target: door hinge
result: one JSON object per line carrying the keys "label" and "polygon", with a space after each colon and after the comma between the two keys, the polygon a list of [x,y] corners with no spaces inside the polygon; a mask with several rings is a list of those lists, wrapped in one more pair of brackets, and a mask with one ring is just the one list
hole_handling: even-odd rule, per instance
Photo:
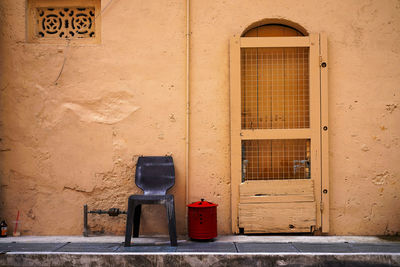
{"label": "door hinge", "polygon": [[324,203],[322,202],[320,202],[320,207],[321,213],[324,209]]}

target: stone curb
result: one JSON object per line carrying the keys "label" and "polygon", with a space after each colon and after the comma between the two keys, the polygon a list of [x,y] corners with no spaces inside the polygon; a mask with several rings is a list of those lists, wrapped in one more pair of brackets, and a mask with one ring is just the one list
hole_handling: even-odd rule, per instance
{"label": "stone curb", "polygon": [[89,266],[93,267],[98,266],[218,266],[322,266],[400,266],[400,253],[86,253],[72,252],[68,253],[50,252],[11,252],[0,255],[0,266]]}

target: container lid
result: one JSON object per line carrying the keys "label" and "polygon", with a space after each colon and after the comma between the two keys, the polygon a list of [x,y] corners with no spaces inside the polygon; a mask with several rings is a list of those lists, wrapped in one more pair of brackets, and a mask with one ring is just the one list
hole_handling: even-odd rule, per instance
{"label": "container lid", "polygon": [[219,205],[206,201],[203,200],[205,199],[201,199],[201,201],[195,202],[192,203],[187,205],[189,207],[203,208],[214,207],[218,206]]}

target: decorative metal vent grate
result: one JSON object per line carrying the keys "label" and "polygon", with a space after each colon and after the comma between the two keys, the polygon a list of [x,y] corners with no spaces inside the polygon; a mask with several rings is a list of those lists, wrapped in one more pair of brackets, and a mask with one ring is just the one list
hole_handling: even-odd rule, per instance
{"label": "decorative metal vent grate", "polygon": [[37,27],[36,28],[36,37],[41,39],[50,38],[64,38],[68,39],[79,38],[95,38],[95,7],[70,7],[66,8],[58,7],[54,8],[46,7],[47,8],[41,7],[36,8]]}
{"label": "decorative metal vent grate", "polygon": [[97,44],[101,43],[101,0],[27,0],[27,38],[28,42],[36,43],[57,44],[66,44],[66,40],[72,44]]}

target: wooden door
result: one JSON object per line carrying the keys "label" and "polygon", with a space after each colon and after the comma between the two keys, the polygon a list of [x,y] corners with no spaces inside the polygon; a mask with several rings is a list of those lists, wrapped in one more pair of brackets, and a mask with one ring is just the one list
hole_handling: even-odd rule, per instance
{"label": "wooden door", "polygon": [[[327,157],[322,157],[322,153],[327,153],[327,136],[321,132],[322,124],[327,125],[326,116],[321,116],[321,76],[320,66],[322,58],[320,54],[320,36],[316,33],[309,36],[295,37],[250,37],[232,38],[231,43],[231,171],[232,184],[232,232],[257,233],[273,233],[308,232],[321,228],[326,232],[329,226],[328,213],[323,210],[329,203],[327,196],[322,196],[328,187],[327,176]],[[327,46],[325,41],[323,47]]]}

